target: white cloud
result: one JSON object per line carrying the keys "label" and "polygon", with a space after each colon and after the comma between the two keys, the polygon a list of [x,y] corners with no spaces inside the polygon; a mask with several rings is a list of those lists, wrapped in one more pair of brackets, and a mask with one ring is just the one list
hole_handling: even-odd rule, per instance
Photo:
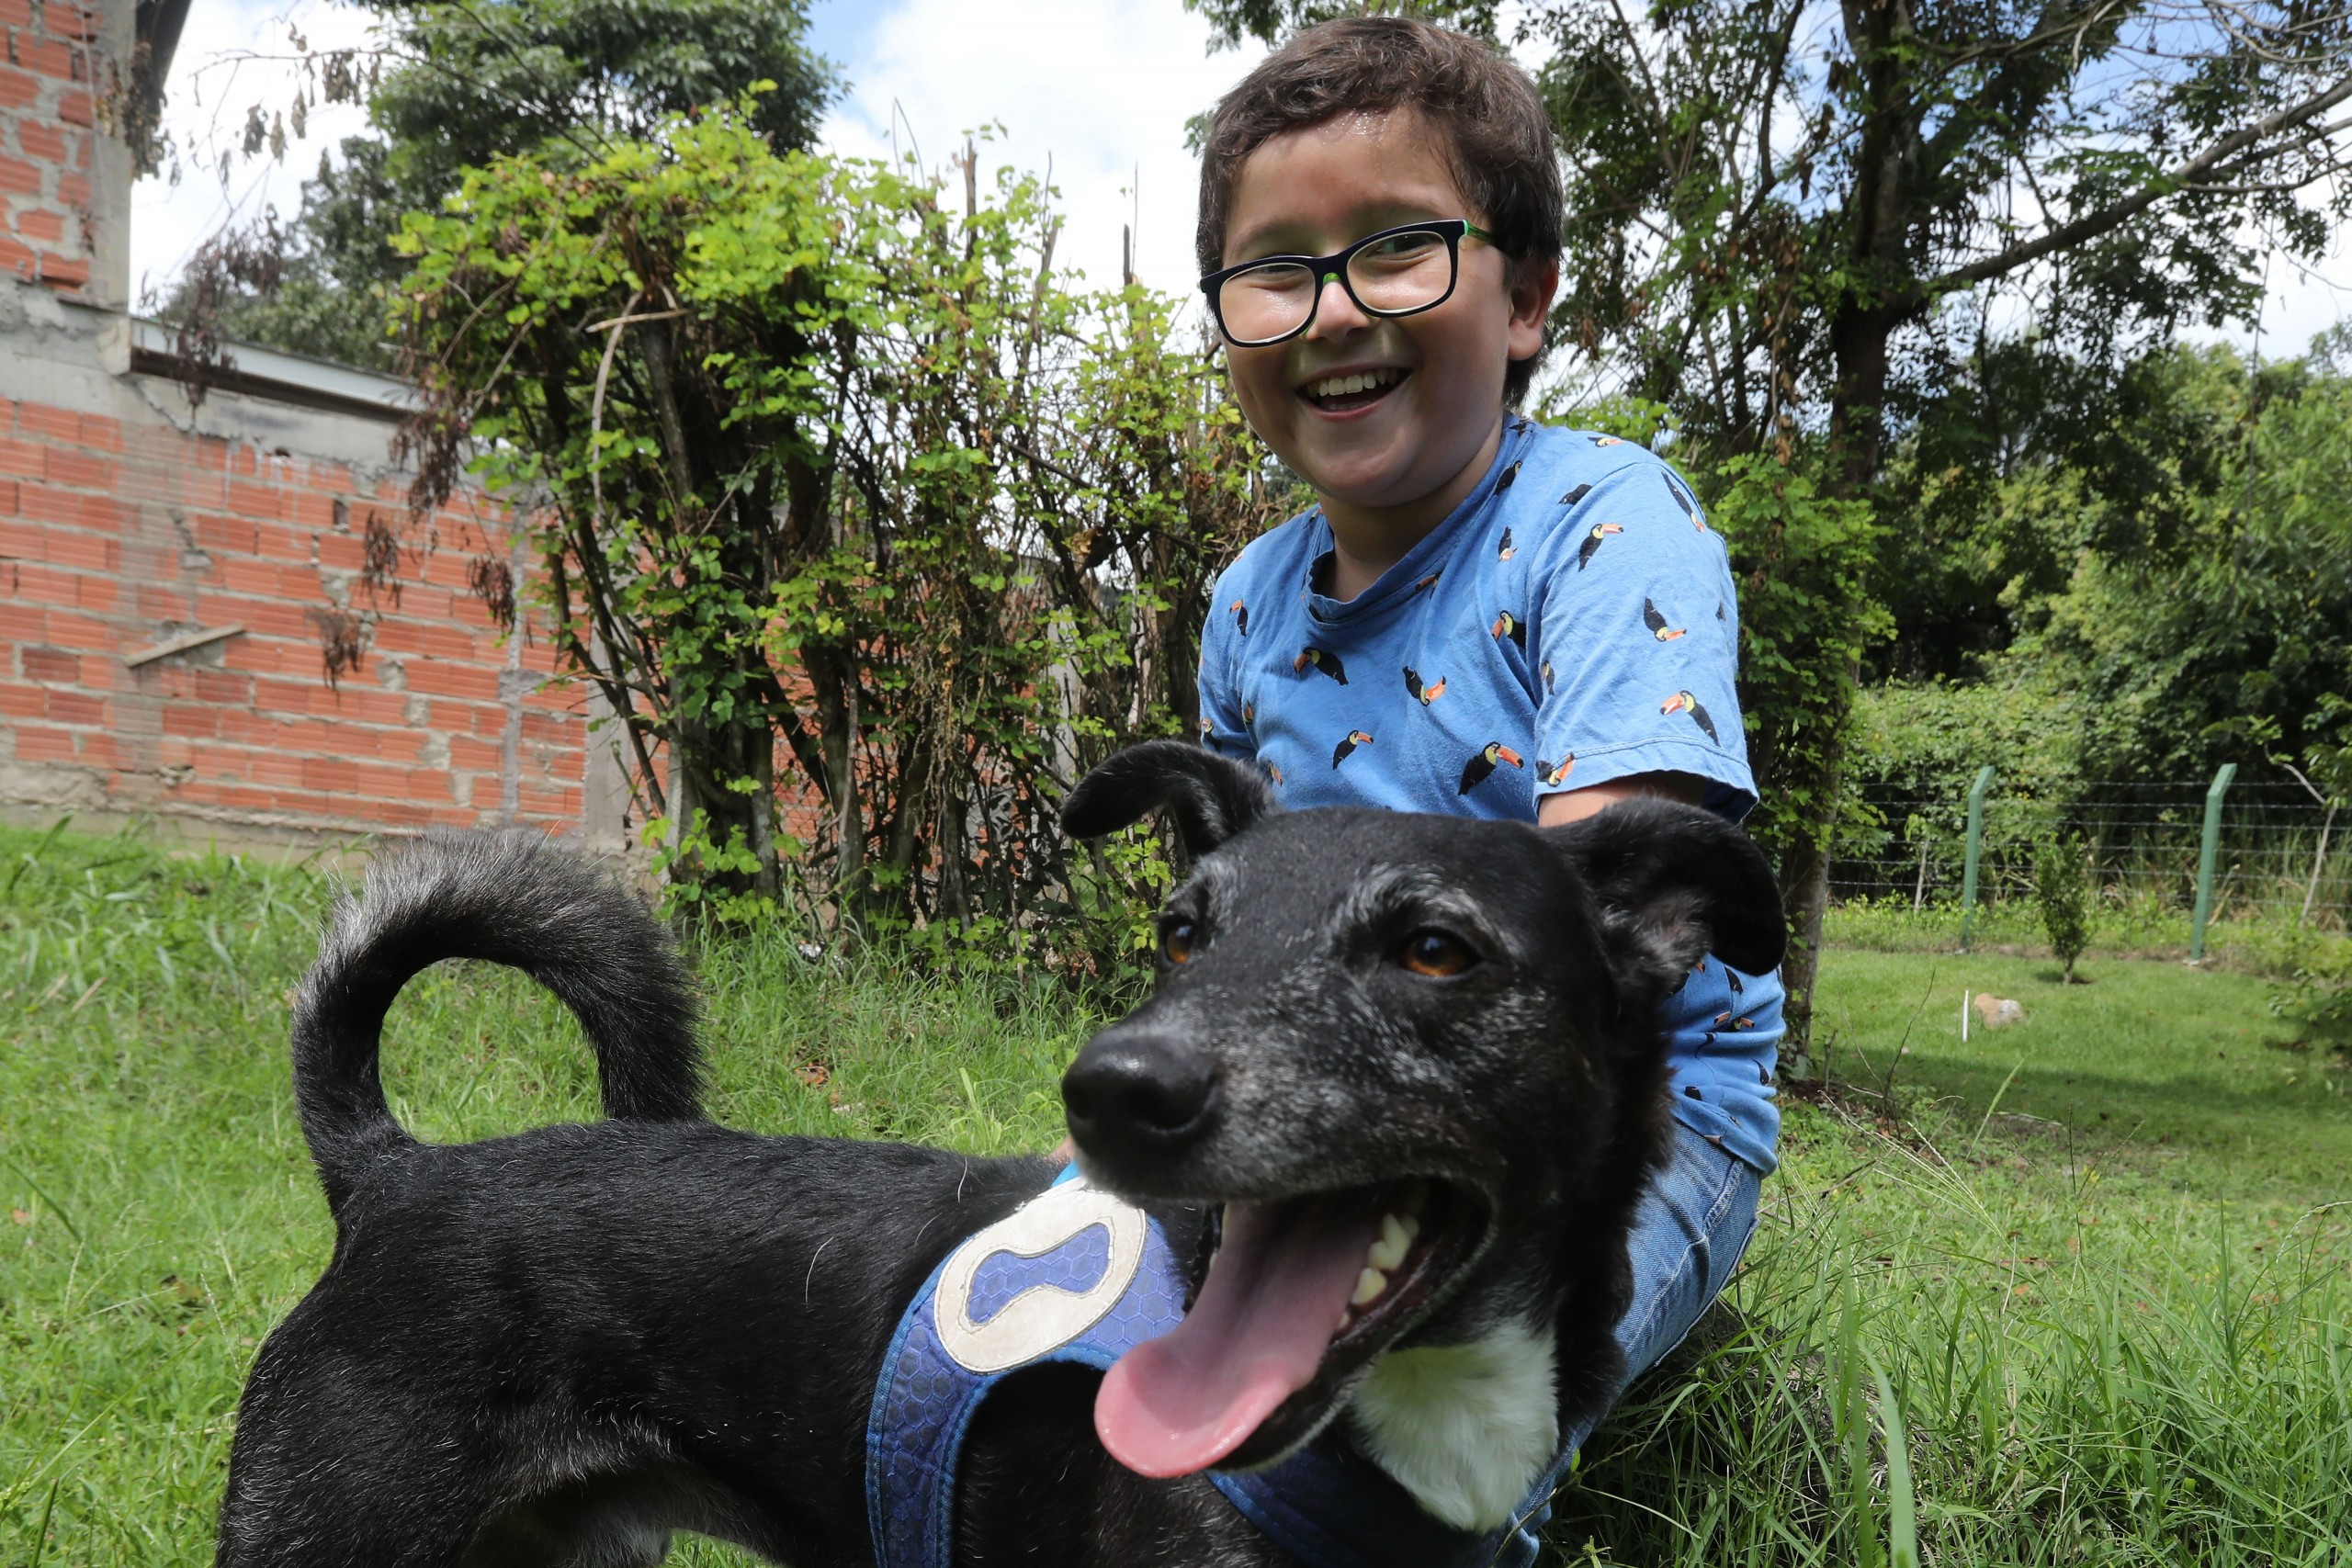
{"label": "white cloud", "polygon": [[927,168],[942,168],[967,131],[995,122],[1004,134],[983,151],[983,162],[1052,174],[1067,216],[1057,253],[1100,287],[1118,284],[1123,224],[1136,229],[1136,269],[1142,281],[1162,290],[1187,294],[1197,273],[1192,244],[1198,164],[1184,146],[1185,121],[1206,109],[1263,55],[1258,45],[1209,55],[1207,24],[1170,0],[900,0],[872,17],[859,51],[841,62],[853,85],[847,99],[828,120],[823,138],[835,152],[891,157],[894,121],[899,151],[918,150]]}

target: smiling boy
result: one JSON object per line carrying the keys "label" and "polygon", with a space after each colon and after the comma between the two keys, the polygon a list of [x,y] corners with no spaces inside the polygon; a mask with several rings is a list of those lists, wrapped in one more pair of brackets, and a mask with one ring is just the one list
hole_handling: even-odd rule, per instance
{"label": "smiling boy", "polygon": [[[1217,107],[1204,149],[1198,242],[1204,298],[1226,340],[1231,388],[1256,433],[1314,491],[1317,504],[1254,541],[1216,586],[1199,682],[1204,741],[1264,768],[1289,807],[1346,804],[1564,824],[1641,793],[1700,803],[1736,821],[1756,801],[1735,689],[1737,612],[1725,551],[1689,488],[1654,454],[1604,435],[1542,426],[1510,412],[1531,382],[1558,276],[1564,204],[1548,120],[1532,82],[1479,40],[1405,18],[1367,17],[1311,28],[1261,65]],[[1668,1009],[1676,1138],[1633,1237],[1635,1302],[1617,1331],[1631,1373],[1651,1365],[1679,1339],[1727,1280],[1754,1222],[1758,1179],[1772,1168],[1779,1120],[1770,1088],[1782,1001],[1777,976],[1739,976],[1711,956]],[[1384,1562],[1378,1510],[1303,1506],[1328,1481],[1315,1445],[1281,1467],[1219,1483],[1275,1540],[1310,1564]],[[1545,1501],[1586,1433],[1561,1431],[1541,1454],[1500,1442],[1477,1462],[1519,1505],[1498,1529],[1492,1498],[1464,1503],[1464,1561],[1532,1562]]]}

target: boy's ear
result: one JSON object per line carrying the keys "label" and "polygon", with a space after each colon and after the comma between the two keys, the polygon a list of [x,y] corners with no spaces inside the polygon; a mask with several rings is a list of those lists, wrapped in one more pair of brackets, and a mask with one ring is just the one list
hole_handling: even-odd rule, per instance
{"label": "boy's ear", "polygon": [[1710,952],[1746,974],[1768,974],[1781,963],[1786,947],[1786,924],[1777,881],[1761,852],[1745,832],[1701,808],[1654,797],[1623,801],[1580,821],[1547,830],[1567,855],[1603,912],[1612,938],[1631,938],[1644,969],[1670,991]]}
{"label": "boy's ear", "polygon": [[1187,853],[1200,856],[1279,807],[1266,780],[1255,770],[1190,741],[1163,739],[1141,743],[1114,754],[1084,776],[1066,798],[1060,817],[1064,830],[1076,839],[1094,838],[1130,825],[1156,807],[1172,811]]}
{"label": "boy's ear", "polygon": [[1556,260],[1532,266],[1513,266],[1508,290],[1511,310],[1507,338],[1507,358],[1515,361],[1532,358],[1542,353],[1549,310],[1556,294],[1561,274]]}

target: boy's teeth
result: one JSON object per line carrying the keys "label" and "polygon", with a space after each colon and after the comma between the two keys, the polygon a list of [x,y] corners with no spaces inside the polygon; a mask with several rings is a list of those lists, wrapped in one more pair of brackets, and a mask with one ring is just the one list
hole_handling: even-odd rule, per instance
{"label": "boy's teeth", "polygon": [[1310,395],[1320,398],[1350,395],[1389,385],[1398,378],[1398,373],[1391,368],[1325,378],[1310,385]]}
{"label": "boy's teeth", "polygon": [[1372,1269],[1384,1271],[1396,1269],[1404,1260],[1419,1228],[1419,1219],[1389,1213],[1383,1216],[1380,1237],[1368,1248],[1366,1258]]}
{"label": "boy's teeth", "polygon": [[1378,1269],[1367,1267],[1361,1273],[1350,1304],[1356,1307],[1365,1306],[1377,1300],[1385,1290],[1388,1282],[1386,1275]]}

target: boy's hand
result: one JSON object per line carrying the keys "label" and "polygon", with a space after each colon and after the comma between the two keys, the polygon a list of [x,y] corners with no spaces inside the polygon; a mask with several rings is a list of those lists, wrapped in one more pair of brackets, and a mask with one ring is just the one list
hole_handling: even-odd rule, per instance
{"label": "boy's hand", "polygon": [[1697,775],[1673,772],[1659,772],[1628,776],[1588,787],[1545,796],[1539,803],[1538,820],[1539,826],[1558,826],[1585,819],[1623,800],[1645,796],[1658,796],[1694,806],[1703,802],[1707,782]]}

